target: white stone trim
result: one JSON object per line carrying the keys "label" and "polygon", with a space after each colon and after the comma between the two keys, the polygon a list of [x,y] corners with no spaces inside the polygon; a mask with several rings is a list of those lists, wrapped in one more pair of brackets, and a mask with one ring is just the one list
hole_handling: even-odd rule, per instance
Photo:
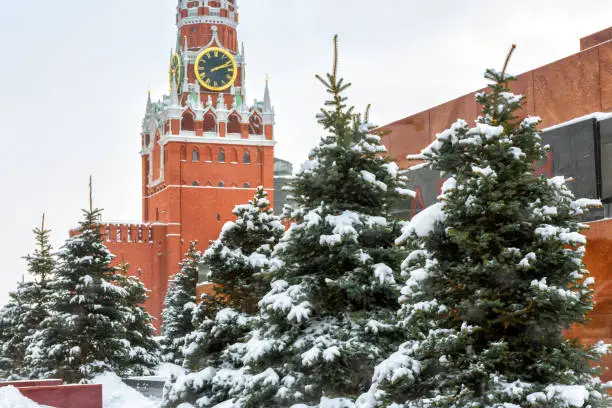
{"label": "white stone trim", "polygon": [[251,146],[274,147],[277,142],[273,140],[261,139],[259,134],[257,139],[234,139],[218,137],[213,138],[205,137],[172,136],[168,136],[162,139],[159,143],[162,147],[171,142],[183,142],[187,143],[210,144],[242,145]]}
{"label": "white stone trim", "polygon": [[208,16],[190,16],[180,19],[178,23],[178,27],[181,28],[186,25],[203,24],[210,24],[225,25],[233,28],[237,28],[237,24],[236,21],[225,17],[206,15]]}
{"label": "white stone trim", "polygon": [[[207,186],[177,185],[169,185],[163,189],[150,195],[144,197],[147,199],[151,198],[171,188],[196,189],[206,189],[229,190],[238,190],[251,191],[256,192],[258,188],[248,187],[250,188],[240,187],[229,187]],[[263,190],[270,192],[274,192],[274,188],[267,188]],[[173,224],[163,224],[166,225],[173,225]],[[174,224],[177,225],[181,224]]]}

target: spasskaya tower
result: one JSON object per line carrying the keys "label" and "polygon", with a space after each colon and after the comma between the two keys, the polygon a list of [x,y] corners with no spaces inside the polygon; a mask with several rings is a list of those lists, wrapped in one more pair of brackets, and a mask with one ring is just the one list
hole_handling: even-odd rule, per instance
{"label": "spasskaya tower", "polygon": [[176,47],[171,53],[168,76],[170,93],[156,102],[149,95],[142,127],[142,224],[107,223],[103,225],[107,247],[117,256],[116,263],[130,263],[130,273],[139,276],[151,292],[146,306],[158,325],[169,278],[178,271],[178,265],[191,241],[197,240],[199,249],[206,250],[210,240],[216,239],[223,224],[231,218],[234,205],[246,203],[254,194],[257,187],[262,184],[273,201],[274,141],[274,115],[267,80],[263,100],[247,104],[245,47],[239,43],[237,29],[239,18],[237,0],[206,0],[194,1],[180,0],[177,5],[176,22],[178,29]]}

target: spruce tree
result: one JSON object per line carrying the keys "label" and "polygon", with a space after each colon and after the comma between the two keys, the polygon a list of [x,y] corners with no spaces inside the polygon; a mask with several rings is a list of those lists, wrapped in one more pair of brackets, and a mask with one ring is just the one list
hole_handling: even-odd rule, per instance
{"label": "spruce tree", "polygon": [[249,317],[258,312],[258,302],[269,289],[269,283],[265,276],[265,269],[268,265],[274,247],[278,242],[285,230],[279,218],[273,214],[265,189],[260,186],[252,200],[247,204],[235,206],[233,212],[237,220],[225,223],[218,239],[212,243],[202,257],[202,263],[208,270],[207,280],[211,285],[213,293],[203,295],[194,315],[196,330],[187,337],[185,367],[194,370],[218,363],[218,353],[227,345],[239,339],[241,333],[248,327]]}
{"label": "spruce tree", "polygon": [[170,281],[165,300],[165,306],[162,312],[162,332],[163,338],[161,343],[162,360],[182,366],[184,358],[183,349],[185,342],[185,336],[194,331],[193,314],[196,304],[196,287],[198,278],[201,253],[196,250],[196,242],[192,242],[186,255],[180,265],[180,269]]}
{"label": "spruce tree", "polygon": [[159,345],[154,338],[155,329],[152,323],[153,318],[146,310],[143,306],[147,298],[147,291],[143,283],[136,277],[127,275],[129,265],[125,264],[119,267],[121,274],[118,282],[118,286],[124,289],[127,294],[122,305],[122,311],[125,321],[126,339],[130,345],[129,357],[119,369],[119,373],[123,376],[135,376],[152,375],[156,366],[159,364]]}
{"label": "spruce tree", "polygon": [[[356,398],[368,388],[374,367],[402,341],[403,333],[393,323],[398,304],[400,271],[403,250],[393,244],[399,228],[389,217],[391,208],[401,194],[406,194],[397,173],[397,165],[382,157],[385,150],[379,137],[371,134],[367,119],[355,114],[352,107],[348,107],[343,93],[350,85],[337,76],[337,49],[332,74],[320,79],[332,97],[320,114],[320,122],[327,132],[292,186],[296,204],[292,214],[296,221],[276,247],[275,256],[279,258],[271,270],[271,290],[259,301],[261,322],[248,335],[245,340],[229,346],[223,353],[227,365],[217,371],[204,371],[198,380],[210,384],[212,391],[197,400],[198,407],[210,407],[231,399],[235,407],[287,407],[297,403],[316,404],[341,396]],[[339,408],[345,402],[335,401]]]}
{"label": "spruce tree", "polygon": [[356,405],[360,408],[388,407],[405,408],[518,408],[607,407],[611,404],[590,363],[608,350],[606,346],[587,347],[564,337],[563,332],[572,325],[585,323],[585,313],[592,309],[593,282],[582,262],[586,239],[578,232],[585,227],[578,219],[589,207],[599,205],[596,200],[574,199],[563,176],[550,179],[534,175],[534,163],[545,157],[547,147],[541,145],[537,127],[540,118],[517,119],[517,111],[522,107],[523,97],[510,93],[507,62],[502,72],[487,70],[485,76],[491,83],[487,91],[476,95],[483,112],[472,128],[462,119],[437,136],[437,141],[422,153],[429,166],[447,178],[439,202],[422,213],[407,226],[401,239],[414,240],[419,247],[406,258],[405,271],[411,276],[403,290],[400,326],[410,333],[410,339],[378,366],[370,392],[362,396]]}
{"label": "spruce tree", "polygon": [[45,229],[45,216],[43,215],[41,227],[33,230],[36,242],[34,253],[25,257],[28,271],[33,280],[20,282],[16,291],[11,293],[9,303],[3,310],[1,319],[2,333],[0,337],[0,377],[15,379],[20,378],[29,378],[30,374],[24,364],[25,352],[30,339],[41,323],[49,315],[45,305],[51,292],[49,285],[55,264],[49,239],[50,230]]}
{"label": "spruce tree", "polygon": [[167,387],[164,406],[172,407],[182,402],[193,403],[204,395],[211,392],[211,384],[198,381],[201,372],[210,371],[210,367],[215,368],[223,367],[222,351],[229,345],[238,341],[260,321],[257,317],[258,308],[257,303],[270,288],[266,273],[274,246],[278,243],[285,230],[279,218],[273,214],[267,195],[263,187],[258,187],[255,197],[247,204],[235,206],[233,212],[237,219],[225,224],[217,240],[213,242],[201,259],[208,272],[207,280],[212,285],[212,293],[203,295],[194,315],[195,331],[186,337],[184,366],[194,372],[183,377]]}
{"label": "spruce tree", "polygon": [[0,309],[0,379],[17,380],[22,378],[24,351],[22,348],[24,339],[28,333],[27,327],[22,322],[22,317],[27,314],[30,308],[26,302],[29,301],[27,294],[32,292],[32,282],[20,282],[16,290],[9,293],[9,302]]}
{"label": "spruce tree", "polygon": [[92,208],[90,197],[90,210],[83,210],[84,217],[80,224],[79,234],[67,240],[58,256],[58,266],[51,288],[53,292],[46,305],[50,315],[42,322],[41,327],[32,337],[32,341],[27,350],[26,361],[33,376],[45,378],[60,378],[69,383],[73,383],[90,380],[98,373],[117,370],[125,365],[125,360],[129,358],[130,344],[126,339],[125,320],[121,307],[127,295],[126,290],[118,286],[120,276],[111,265],[113,256],[104,245],[98,222],[102,210]]}

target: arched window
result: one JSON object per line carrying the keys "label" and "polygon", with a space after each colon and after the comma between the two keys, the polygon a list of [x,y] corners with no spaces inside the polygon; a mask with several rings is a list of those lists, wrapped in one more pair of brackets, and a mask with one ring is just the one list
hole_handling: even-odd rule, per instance
{"label": "arched window", "polygon": [[184,131],[195,131],[195,120],[193,116],[190,112],[185,112],[182,119],[181,124],[181,129]]}
{"label": "arched window", "polygon": [[221,220],[221,216],[220,213],[217,213],[217,217],[216,215],[217,221],[219,221]]}
{"label": "arched window", "polygon": [[250,164],[251,162],[250,153],[249,151],[245,151],[243,156],[243,160],[244,164]]}
{"label": "arched window", "polygon": [[234,113],[229,116],[228,120],[227,131],[229,133],[241,133],[240,124],[240,120],[239,116],[235,113]]}
{"label": "arched window", "polygon": [[250,183],[246,182],[245,182],[243,186],[245,188],[250,188]]}
{"label": "arched window", "polygon": [[195,181],[191,184],[194,186],[199,186],[199,182],[197,181]]}
{"label": "arched window", "polygon": [[225,161],[225,153],[224,149],[220,149],[218,155],[218,162],[220,163],[224,163]]}
{"label": "arched window", "polygon": [[199,162],[200,160],[199,149],[196,147],[194,147],[192,153],[192,161],[195,162]]}
{"label": "arched window", "polygon": [[216,120],[214,115],[210,112],[209,112],[205,114],[203,122],[203,132],[216,132],[217,128],[216,127]]}
{"label": "arched window", "polygon": [[238,153],[236,148],[231,148],[229,152],[229,162],[232,163],[237,163],[238,161]]}
{"label": "arched window", "polygon": [[223,181],[221,181],[218,183],[218,187],[224,187],[225,185]]}
{"label": "arched window", "polygon": [[212,150],[209,146],[205,146],[203,152],[203,161],[207,162],[211,162],[212,160]]}
{"label": "arched window", "polygon": [[263,135],[263,126],[261,118],[259,115],[255,114],[253,115],[252,115],[249,121],[249,134],[258,135]]}

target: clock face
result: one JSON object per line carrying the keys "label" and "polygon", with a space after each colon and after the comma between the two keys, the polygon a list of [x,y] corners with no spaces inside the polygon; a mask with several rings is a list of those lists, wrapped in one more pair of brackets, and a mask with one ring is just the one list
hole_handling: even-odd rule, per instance
{"label": "clock face", "polygon": [[216,91],[222,91],[230,87],[236,79],[237,75],[237,65],[232,55],[228,52],[220,48],[214,47],[203,50],[196,59],[195,68],[195,73],[196,77],[202,86],[209,90]]}
{"label": "clock face", "polygon": [[181,59],[179,54],[176,53],[172,55],[171,60],[169,74],[169,78],[170,88],[172,88],[172,82],[174,79],[174,85],[178,91],[180,91],[183,77]]}

